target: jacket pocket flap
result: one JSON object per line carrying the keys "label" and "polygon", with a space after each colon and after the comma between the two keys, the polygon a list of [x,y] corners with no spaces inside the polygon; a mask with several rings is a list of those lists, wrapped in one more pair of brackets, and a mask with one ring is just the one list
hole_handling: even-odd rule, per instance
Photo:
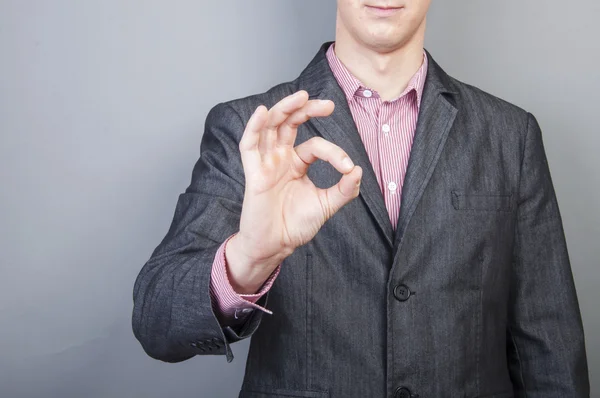
{"label": "jacket pocket flap", "polygon": [[329,393],[326,391],[298,390],[294,390],[265,386],[253,386],[249,385],[247,386],[243,386],[239,396],[239,398],[275,398],[279,397],[284,398],[329,398]]}
{"label": "jacket pocket flap", "polygon": [[476,210],[499,211],[510,211],[512,206],[512,194],[498,194],[481,192],[483,193],[470,193],[459,191],[452,191],[452,205],[457,210]]}

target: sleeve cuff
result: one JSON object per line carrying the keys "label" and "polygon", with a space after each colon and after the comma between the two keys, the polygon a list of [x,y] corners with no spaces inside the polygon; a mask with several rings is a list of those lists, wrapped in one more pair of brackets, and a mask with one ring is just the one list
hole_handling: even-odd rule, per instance
{"label": "sleeve cuff", "polygon": [[237,234],[233,234],[220,246],[216,253],[211,272],[210,289],[211,299],[215,310],[220,318],[234,321],[244,317],[255,309],[257,309],[272,315],[271,311],[255,303],[269,291],[279,273],[281,268],[281,264],[277,267],[265,282],[259,291],[254,294],[238,294],[233,288],[228,278],[225,253],[226,246],[229,240]]}

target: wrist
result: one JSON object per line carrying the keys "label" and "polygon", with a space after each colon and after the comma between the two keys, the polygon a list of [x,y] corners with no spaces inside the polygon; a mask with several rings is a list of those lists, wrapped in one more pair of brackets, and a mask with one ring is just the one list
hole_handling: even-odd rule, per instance
{"label": "wrist", "polygon": [[237,234],[231,238],[227,244],[225,253],[226,259],[226,265],[229,282],[236,293],[241,294],[256,294],[264,283],[281,262],[292,253],[282,252],[267,258],[261,258],[249,255],[248,245],[241,235]]}

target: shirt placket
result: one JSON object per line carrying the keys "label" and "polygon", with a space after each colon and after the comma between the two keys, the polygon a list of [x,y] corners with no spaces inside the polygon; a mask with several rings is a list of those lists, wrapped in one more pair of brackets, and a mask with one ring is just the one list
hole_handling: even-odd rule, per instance
{"label": "shirt placket", "polygon": [[394,144],[395,130],[395,125],[393,119],[395,104],[387,101],[382,103],[377,124],[378,142],[378,150],[380,154],[380,160],[383,190],[382,188],[386,207],[393,226],[397,212],[395,208],[399,194],[400,186],[395,170],[399,167],[394,163],[398,160],[393,158],[392,153],[392,149]]}

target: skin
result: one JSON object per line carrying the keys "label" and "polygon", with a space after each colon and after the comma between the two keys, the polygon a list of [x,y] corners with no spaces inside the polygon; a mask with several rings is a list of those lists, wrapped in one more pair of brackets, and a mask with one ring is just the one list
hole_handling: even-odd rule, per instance
{"label": "skin", "polygon": [[[383,100],[389,100],[398,96],[403,92],[412,77],[422,65],[424,40],[426,24],[426,15],[430,5],[430,0],[338,0],[335,53],[349,71],[368,87],[378,92]],[[392,9],[388,16],[381,16],[379,11],[370,6],[388,7]]]}
{"label": "skin", "polygon": [[[270,109],[260,105],[248,122],[239,145],[246,182],[239,231],[227,244],[225,253],[229,280],[236,292],[242,294],[256,293],[278,265],[296,249],[312,239],[327,220],[359,194],[362,169],[354,165],[341,148],[319,137],[313,138],[294,148],[298,126],[313,117],[327,117],[333,112],[334,104],[330,101],[308,100],[308,93],[300,91],[283,99]],[[431,0],[338,0],[335,53],[344,65],[366,86],[378,92],[384,101],[400,96],[423,62],[423,46],[427,13]],[[318,159],[326,160],[343,175],[335,186],[326,189],[317,188],[306,175],[309,165]]]}

